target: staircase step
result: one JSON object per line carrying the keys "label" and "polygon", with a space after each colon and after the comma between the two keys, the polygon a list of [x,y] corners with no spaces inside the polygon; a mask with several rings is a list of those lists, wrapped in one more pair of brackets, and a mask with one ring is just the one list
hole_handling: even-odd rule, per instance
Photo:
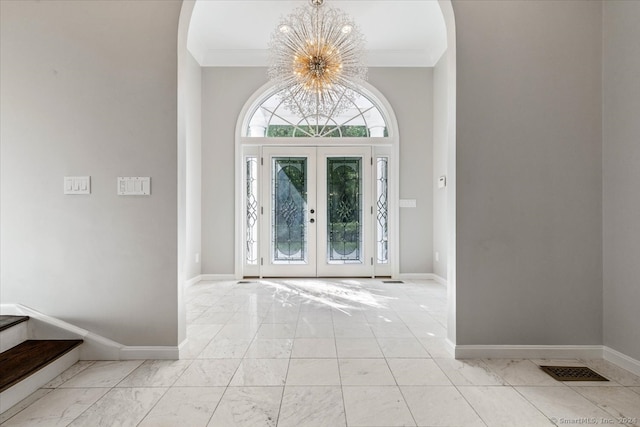
{"label": "staircase step", "polygon": [[28,331],[29,317],[25,316],[0,316],[0,353],[8,350],[27,340],[29,333]]}
{"label": "staircase step", "polygon": [[0,315],[0,331],[4,331],[4,330],[23,322],[30,320],[28,316],[3,315]]}
{"label": "staircase step", "polygon": [[83,340],[28,340],[0,354],[0,392],[1,392],[16,384],[33,373],[48,365],[81,344]]}

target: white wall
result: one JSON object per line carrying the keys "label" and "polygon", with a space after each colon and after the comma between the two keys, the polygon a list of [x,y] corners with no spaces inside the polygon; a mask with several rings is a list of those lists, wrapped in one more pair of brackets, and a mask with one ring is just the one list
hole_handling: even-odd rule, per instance
{"label": "white wall", "polygon": [[640,361],[640,288],[638,280],[640,276],[640,168],[640,80],[640,2],[620,1],[605,1],[604,6],[603,99],[604,103],[603,122],[603,187],[604,255],[604,344]]}
{"label": "white wall", "polygon": [[195,259],[201,255],[201,215],[202,211],[201,194],[201,188],[202,176],[201,172],[202,160],[202,146],[201,135],[202,131],[201,108],[202,85],[201,80],[202,71],[196,60],[187,52],[187,62],[188,84],[186,88],[186,115],[185,119],[186,141],[186,242],[185,265],[185,276],[187,280],[201,275],[201,262]]}
{"label": "white wall", "polygon": [[600,2],[555,1],[551,2],[454,1],[457,37],[457,344],[506,344],[585,345],[602,343],[602,265],[601,84],[602,6]]}
{"label": "white wall", "polygon": [[[445,279],[447,278],[448,244],[449,237],[447,215],[447,201],[448,187],[438,189],[438,178],[442,176],[449,180],[447,167],[448,157],[448,101],[448,66],[447,55],[446,52],[434,67],[433,88],[433,167],[433,248],[434,253],[433,264],[433,273]],[[436,260],[436,251],[439,255]]]}
{"label": "white wall", "polygon": [[[127,2],[97,1],[4,1],[0,3],[1,169],[1,294],[3,303],[20,303],[128,345],[177,345],[177,263],[176,42],[180,3],[163,1]],[[117,176],[151,176],[153,193],[148,197],[118,197],[115,190]],[[92,195],[63,196],[63,176],[91,175]]]}
{"label": "white wall", "polygon": [[[203,88],[202,179],[202,228],[203,274],[234,274],[234,185],[234,149],[235,125],[243,105],[255,91],[267,82],[267,73],[265,68],[228,68],[208,67],[203,69],[202,84]],[[432,267],[432,141],[432,70],[425,68],[406,68],[396,69],[374,68],[369,70],[369,82],[386,96],[398,116],[401,142],[400,177],[400,197],[417,199],[417,208],[401,209],[400,233],[401,247],[400,273],[432,273]]]}

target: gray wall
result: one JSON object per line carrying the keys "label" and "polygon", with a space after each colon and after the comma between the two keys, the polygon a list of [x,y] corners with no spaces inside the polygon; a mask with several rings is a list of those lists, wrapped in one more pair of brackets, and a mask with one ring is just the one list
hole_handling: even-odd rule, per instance
{"label": "gray wall", "polygon": [[457,344],[508,344],[585,345],[602,343],[602,289],[601,70],[601,2],[556,1],[552,2],[457,1],[453,3],[456,19],[457,39]]}
{"label": "gray wall", "polygon": [[235,210],[235,174],[234,170],[235,130],[237,119],[244,104],[258,88],[266,82],[266,70],[262,68],[213,68],[207,67],[202,69],[202,274],[234,274]]}
{"label": "gray wall", "polygon": [[[447,278],[448,242],[447,198],[448,188],[438,188],[438,177],[443,176],[449,178],[447,169],[448,155],[448,113],[448,68],[447,55],[446,52],[434,67],[433,80],[433,188],[433,273],[445,279]],[[440,257],[436,261],[436,251]]]}
{"label": "gray wall", "polygon": [[200,257],[201,251],[201,215],[202,211],[201,194],[201,187],[202,145],[201,136],[202,130],[201,113],[202,81],[201,77],[202,73],[201,68],[191,54],[187,52],[187,63],[188,83],[186,90],[186,115],[185,119],[186,141],[186,231],[185,278],[190,279],[194,278],[201,274],[201,260],[196,261],[196,256]]}
{"label": "gray wall", "polygon": [[[234,274],[234,185],[234,156],[235,128],[238,116],[245,103],[255,91],[267,82],[266,68],[231,68],[203,67],[202,84],[203,90],[202,145],[202,274]],[[401,209],[401,246],[400,273],[432,273],[432,161],[432,70],[424,68],[406,68],[396,69],[374,68],[369,70],[369,82],[386,96],[399,118],[401,144],[400,175],[400,197],[417,199],[417,208]]]}
{"label": "gray wall", "polygon": [[[127,2],[95,1],[4,1],[0,3],[1,169],[1,294],[3,303],[20,303],[129,345],[177,345],[177,249],[176,40],[180,3],[163,1]],[[153,194],[148,197],[117,197],[115,179],[119,176],[151,176]],[[63,196],[63,176],[91,175],[92,195]]]}
{"label": "gray wall", "polygon": [[400,199],[416,199],[417,208],[400,208],[400,273],[416,274],[433,272],[433,161],[433,68],[370,68],[368,81],[385,96],[394,110],[399,124],[400,144]]}
{"label": "gray wall", "polygon": [[622,1],[606,1],[604,5],[603,30],[604,34],[603,77],[604,84],[603,161],[604,269],[604,344],[640,361],[640,262],[640,192],[638,188],[640,184],[640,84],[638,79],[640,72],[640,2]]}

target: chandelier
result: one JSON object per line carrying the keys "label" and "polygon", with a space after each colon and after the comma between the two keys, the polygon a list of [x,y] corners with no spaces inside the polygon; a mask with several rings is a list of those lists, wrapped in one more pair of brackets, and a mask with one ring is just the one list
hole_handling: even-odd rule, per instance
{"label": "chandelier", "polygon": [[270,56],[269,77],[278,89],[285,91],[284,104],[287,109],[305,115],[321,115],[330,116],[346,110],[354,101],[359,83],[367,79],[367,69],[364,63],[364,38],[355,24],[348,15],[339,9],[327,8],[323,6],[324,0],[310,0],[310,6],[297,8],[281,22],[272,34],[269,46]]}

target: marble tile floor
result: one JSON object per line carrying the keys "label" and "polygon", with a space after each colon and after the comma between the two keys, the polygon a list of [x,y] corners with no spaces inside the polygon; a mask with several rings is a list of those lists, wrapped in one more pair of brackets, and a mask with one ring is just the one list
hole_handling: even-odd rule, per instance
{"label": "marble tile floor", "polygon": [[[388,285],[376,279],[320,280],[281,279],[250,282],[202,282],[187,289],[188,341],[181,360],[97,361],[81,361],[0,417],[1,426],[177,426],[181,427],[214,426],[289,426],[363,426],[492,426],[615,425],[640,426],[640,378],[603,360],[453,360],[446,344],[446,289],[433,281],[407,281]],[[607,383],[559,383],[537,368],[542,363],[584,363],[612,380]]]}

